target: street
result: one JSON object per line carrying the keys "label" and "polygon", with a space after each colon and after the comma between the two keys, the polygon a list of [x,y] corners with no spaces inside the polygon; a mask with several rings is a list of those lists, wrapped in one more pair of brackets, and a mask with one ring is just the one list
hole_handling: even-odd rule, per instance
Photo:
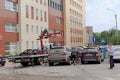
{"label": "street", "polygon": [[4,67],[0,67],[0,80],[119,80],[120,78],[120,67],[119,69],[120,63],[115,63],[115,67],[112,69],[108,69],[109,67],[109,61],[107,58],[105,61],[100,64],[93,63],[83,64],[85,65],[80,64],[74,65],[76,66],[72,65],[64,65],[48,66],[43,65],[39,66],[35,66],[23,67],[19,64],[8,63],[7,61],[7,63]]}

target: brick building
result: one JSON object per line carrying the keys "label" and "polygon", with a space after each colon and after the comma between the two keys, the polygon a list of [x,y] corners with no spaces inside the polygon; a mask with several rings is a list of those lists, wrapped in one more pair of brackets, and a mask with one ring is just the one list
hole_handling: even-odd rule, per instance
{"label": "brick building", "polygon": [[49,38],[49,42],[52,43],[54,44],[52,45],[59,46],[63,46],[64,44],[64,23],[63,8],[63,0],[48,0],[48,4],[49,8],[48,8],[49,22],[49,30],[51,33],[56,32],[60,32],[61,34],[54,35],[56,36],[54,38],[54,36],[51,38]]}
{"label": "brick building", "polygon": [[3,55],[13,53],[17,53],[17,48],[18,38],[19,40],[18,35],[18,26],[19,28],[18,23],[18,10],[17,8],[18,4],[18,0],[0,0],[0,53]]}

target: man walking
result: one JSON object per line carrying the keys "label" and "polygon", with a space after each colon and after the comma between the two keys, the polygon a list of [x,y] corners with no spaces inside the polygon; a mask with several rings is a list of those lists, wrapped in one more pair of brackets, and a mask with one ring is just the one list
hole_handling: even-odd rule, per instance
{"label": "man walking", "polygon": [[110,68],[108,69],[112,69],[115,65],[114,64],[113,58],[114,54],[114,50],[112,46],[112,43],[110,43],[109,42],[108,47],[109,58],[110,60],[109,59],[110,63]]}

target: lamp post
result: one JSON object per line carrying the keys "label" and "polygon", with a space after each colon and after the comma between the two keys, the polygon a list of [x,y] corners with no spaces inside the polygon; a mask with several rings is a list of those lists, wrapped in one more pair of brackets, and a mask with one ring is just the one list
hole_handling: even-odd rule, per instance
{"label": "lamp post", "polygon": [[[112,9],[108,9],[110,8],[106,9],[115,13],[114,18],[115,16],[115,22],[116,34],[117,38],[118,39],[118,28],[117,19],[117,15],[116,11],[115,11]],[[117,40],[117,42],[119,41]]]}

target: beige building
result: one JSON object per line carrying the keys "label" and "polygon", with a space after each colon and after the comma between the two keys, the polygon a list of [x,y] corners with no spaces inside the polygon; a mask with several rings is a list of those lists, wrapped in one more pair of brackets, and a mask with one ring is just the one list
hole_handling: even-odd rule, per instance
{"label": "beige building", "polygon": [[64,9],[64,28],[65,34],[64,32],[65,38],[64,43],[66,44],[64,45],[72,46],[70,47],[79,46],[86,45],[86,33],[85,18],[85,0],[63,0],[64,6],[63,11]]}
{"label": "beige building", "polygon": [[[19,43],[20,47],[19,45],[20,52],[25,50],[26,49],[31,49],[40,48],[40,44],[38,40],[37,39],[38,37],[44,29],[48,29],[48,0],[19,0],[18,4],[19,2],[19,33],[20,31],[19,38]],[[44,41],[44,45],[45,45],[49,42],[48,41],[46,38]]]}
{"label": "beige building", "polygon": [[92,46],[93,44],[92,37],[93,39],[93,27],[91,26],[86,26],[86,34],[87,44],[88,46]]}

